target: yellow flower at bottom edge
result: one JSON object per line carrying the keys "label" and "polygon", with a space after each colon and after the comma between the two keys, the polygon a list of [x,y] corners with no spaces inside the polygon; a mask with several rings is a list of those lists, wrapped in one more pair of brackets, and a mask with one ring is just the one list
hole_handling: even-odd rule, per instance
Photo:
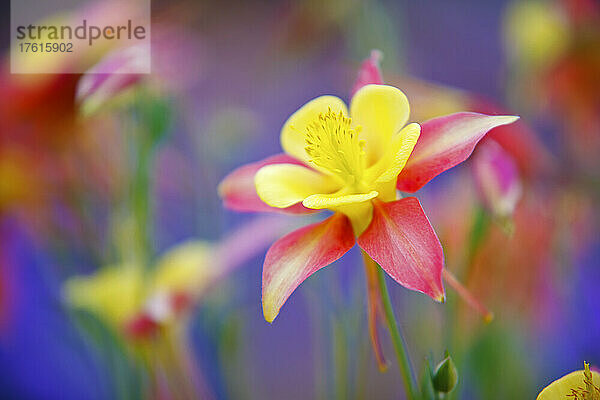
{"label": "yellow flower at bottom edge", "polygon": [[537,400],[600,400],[600,374],[595,371],[590,371],[589,364],[584,363],[585,369],[570,373],[555,381],[542,390],[542,392],[538,395]]}

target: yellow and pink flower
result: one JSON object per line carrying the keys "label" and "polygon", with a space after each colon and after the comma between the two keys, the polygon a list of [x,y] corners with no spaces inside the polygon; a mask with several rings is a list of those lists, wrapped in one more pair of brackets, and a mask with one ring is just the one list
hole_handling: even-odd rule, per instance
{"label": "yellow and pink flower", "polygon": [[[262,299],[265,320],[272,322],[291,293],[309,276],[340,258],[357,243],[367,255],[384,269],[394,280],[407,288],[427,294],[437,301],[443,301],[445,295],[442,279],[444,260],[441,244],[417,198],[399,196],[398,191],[414,193],[439,174],[467,159],[487,132],[495,127],[512,123],[519,118],[514,116],[493,116],[469,112],[461,112],[432,119],[421,124],[409,123],[410,109],[408,99],[400,89],[377,82],[357,87],[349,107],[336,96],[321,96],[305,104],[284,123],[280,137],[284,153],[240,168],[227,175],[218,189],[227,207],[240,211],[270,211],[294,213],[311,213],[321,210],[330,210],[334,214],[323,221],[297,230],[275,242],[267,253],[263,268]],[[364,81],[381,77],[375,74]]]}

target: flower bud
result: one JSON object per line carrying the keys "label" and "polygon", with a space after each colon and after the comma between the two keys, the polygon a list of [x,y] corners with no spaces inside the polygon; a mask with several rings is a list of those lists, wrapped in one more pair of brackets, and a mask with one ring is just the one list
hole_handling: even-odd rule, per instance
{"label": "flower bud", "polygon": [[445,393],[449,393],[455,387],[458,382],[458,372],[454,363],[448,353],[446,353],[446,358],[438,364],[434,372],[432,380],[434,388],[437,392]]}

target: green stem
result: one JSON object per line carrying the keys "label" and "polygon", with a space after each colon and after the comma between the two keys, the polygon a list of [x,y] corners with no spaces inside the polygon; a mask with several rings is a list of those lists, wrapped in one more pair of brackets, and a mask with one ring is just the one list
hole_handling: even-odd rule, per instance
{"label": "green stem", "polygon": [[385,315],[392,340],[401,374],[404,381],[407,399],[411,400],[415,399],[418,392],[416,386],[407,350],[398,325],[392,306],[391,301],[385,280],[385,274],[382,268],[377,268],[378,274],[378,279],[381,292],[381,296]]}
{"label": "green stem", "polygon": [[150,198],[151,194],[150,181],[150,175],[152,154],[152,147],[141,134],[138,143],[138,153],[137,166],[134,179],[133,202],[133,211],[136,219],[140,250],[142,257],[141,262],[146,266],[151,255],[151,238],[150,215]]}
{"label": "green stem", "polygon": [[[467,252],[465,256],[464,262],[456,266],[456,273],[463,281],[467,281],[471,272],[476,254],[478,249],[486,239],[489,233],[490,221],[489,216],[483,208],[477,207],[474,212],[470,232],[468,237]],[[445,318],[446,324],[449,328],[445,330],[446,334],[446,342],[452,351],[453,360],[459,369],[461,369],[463,360],[465,353],[464,343],[461,342],[461,336],[459,330],[460,325],[458,308],[459,306],[459,299],[456,294],[451,292],[447,297]],[[460,394],[460,386],[447,395],[447,399],[456,399]]]}
{"label": "green stem", "polygon": [[142,95],[136,92],[136,103],[133,108],[137,118],[134,128],[135,163],[133,181],[132,204],[132,210],[136,222],[138,243],[141,257],[140,262],[146,266],[151,256],[151,237],[150,214],[151,190],[150,175],[152,170],[153,152],[153,148],[152,141],[147,131],[147,123],[143,110],[144,104],[138,97]]}

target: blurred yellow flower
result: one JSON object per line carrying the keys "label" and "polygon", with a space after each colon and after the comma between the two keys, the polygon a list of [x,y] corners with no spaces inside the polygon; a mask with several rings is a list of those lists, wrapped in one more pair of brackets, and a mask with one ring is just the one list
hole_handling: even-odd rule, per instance
{"label": "blurred yellow flower", "polygon": [[153,268],[145,269],[138,263],[126,263],[102,268],[91,276],[80,276],[69,279],[64,286],[65,299],[71,306],[91,312],[116,329],[132,337],[144,337],[155,332],[156,328],[173,324],[184,316],[218,280],[240,266],[262,249],[283,231],[287,231],[290,224],[283,219],[273,216],[256,218],[217,242],[209,242],[195,239],[184,242],[168,250],[159,257]]}
{"label": "blurred yellow flower", "polygon": [[210,256],[214,250],[209,243],[203,241],[191,240],[179,245],[168,251],[158,260],[153,277],[152,288],[152,292],[161,291],[195,293],[198,294],[203,293],[219,274],[220,271],[218,263]]}
{"label": "blurred yellow flower", "polygon": [[116,326],[120,326],[135,314],[140,307],[143,297],[143,278],[141,269],[137,266],[131,265],[116,265],[102,268],[95,274],[85,277],[74,277],[67,281],[64,289],[69,303],[74,307],[84,309],[98,315],[104,320]]}
{"label": "blurred yellow flower", "polygon": [[518,63],[519,67],[527,69],[536,69],[554,61],[564,50],[569,40],[569,34],[568,23],[559,10],[552,2],[544,1],[519,1],[512,4],[507,10],[505,21],[505,41],[511,57]]}
{"label": "blurred yellow flower", "polygon": [[35,155],[25,149],[11,148],[7,146],[0,149],[0,214],[7,209],[33,203],[40,197],[42,184],[40,176],[31,170],[32,164],[36,162]]}
{"label": "blurred yellow flower", "polygon": [[155,267],[145,276],[142,266],[128,264],[105,267],[89,277],[75,277],[68,280],[64,286],[67,302],[74,307],[87,310],[97,315],[117,329],[123,329],[140,314],[146,314],[154,323],[166,323],[172,321],[182,306],[181,300],[185,299],[185,304],[191,304],[192,300],[199,298],[221,273],[219,262],[215,260],[213,245],[199,240],[191,240],[175,247],[165,253],[157,262]]}

